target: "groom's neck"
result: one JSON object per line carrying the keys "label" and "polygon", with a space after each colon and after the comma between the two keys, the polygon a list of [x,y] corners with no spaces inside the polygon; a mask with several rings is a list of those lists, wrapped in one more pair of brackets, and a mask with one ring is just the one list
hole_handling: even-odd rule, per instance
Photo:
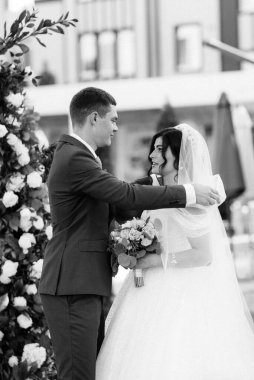
{"label": "groom's neck", "polygon": [[88,130],[74,127],[73,129],[73,133],[74,133],[84,140],[87,143],[95,150],[98,148],[91,135]]}

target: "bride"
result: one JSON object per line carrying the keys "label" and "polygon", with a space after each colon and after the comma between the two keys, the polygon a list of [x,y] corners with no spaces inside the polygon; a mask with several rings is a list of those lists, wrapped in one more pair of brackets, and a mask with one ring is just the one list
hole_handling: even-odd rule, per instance
{"label": "bride", "polygon": [[[226,234],[217,206],[205,208],[169,209],[145,211],[141,214],[144,219],[150,216],[151,221],[159,220],[161,227],[158,233],[162,248],[162,255],[150,254],[139,260],[137,267],[143,269],[145,286],[140,288],[135,288],[132,271],[130,272],[109,312],[107,333],[97,360],[96,380],[254,380],[254,342],[253,323],[237,282],[232,258]],[[213,177],[208,149],[204,139],[197,131],[185,124],[181,124],[176,127],[163,130],[154,136],[150,152],[151,172],[154,179],[153,185],[160,185],[152,174],[161,174],[165,185],[191,183],[216,184],[222,194],[224,190],[219,175]]]}

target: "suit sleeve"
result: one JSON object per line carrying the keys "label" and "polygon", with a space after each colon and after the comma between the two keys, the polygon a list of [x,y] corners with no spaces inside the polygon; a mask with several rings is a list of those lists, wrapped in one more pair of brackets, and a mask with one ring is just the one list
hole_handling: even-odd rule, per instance
{"label": "suit sleeve", "polygon": [[186,201],[186,194],[183,186],[166,186],[156,187],[134,184],[129,184],[116,178],[112,175],[102,170],[94,159],[81,150],[76,150],[71,159],[69,173],[71,181],[72,192],[81,192],[94,198],[116,206],[120,208],[134,210],[167,208],[180,207],[185,207]]}

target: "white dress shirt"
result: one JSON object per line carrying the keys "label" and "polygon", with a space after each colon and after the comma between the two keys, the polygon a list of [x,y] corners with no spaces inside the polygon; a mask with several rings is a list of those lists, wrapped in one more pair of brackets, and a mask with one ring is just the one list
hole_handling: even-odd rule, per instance
{"label": "white dress shirt", "polygon": [[[196,196],[194,186],[190,184],[186,184],[182,186],[186,187],[185,188],[186,194],[186,207],[196,204]],[[96,154],[93,148],[84,140],[81,137],[74,133],[71,133],[70,135],[78,140],[86,146],[91,152],[97,161],[100,160],[99,158]]]}

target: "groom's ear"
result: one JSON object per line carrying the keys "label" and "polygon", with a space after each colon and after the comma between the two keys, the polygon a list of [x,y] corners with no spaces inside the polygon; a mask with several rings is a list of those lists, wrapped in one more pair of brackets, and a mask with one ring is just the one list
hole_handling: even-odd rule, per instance
{"label": "groom's ear", "polygon": [[98,118],[98,113],[96,111],[92,112],[89,116],[89,117],[91,125],[94,125],[96,122]]}

